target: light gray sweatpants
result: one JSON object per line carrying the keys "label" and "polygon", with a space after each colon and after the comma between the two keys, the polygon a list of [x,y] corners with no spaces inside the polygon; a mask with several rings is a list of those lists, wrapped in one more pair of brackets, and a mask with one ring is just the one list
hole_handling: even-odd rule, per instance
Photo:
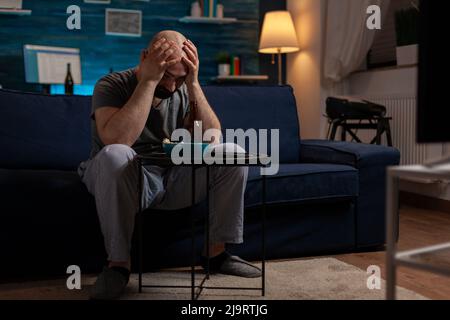
{"label": "light gray sweatpants", "polygon": [[[97,211],[109,261],[128,261],[130,257],[131,241],[134,228],[135,216],[138,210],[138,168],[135,160],[136,152],[128,146],[116,144],[104,147],[94,158],[80,164],[78,172],[90,193],[95,197]],[[248,172],[248,167],[210,167],[210,244],[223,243],[243,243],[243,223],[244,195]],[[143,176],[143,194],[142,198],[143,208],[153,208],[161,210],[175,210],[191,206],[192,198],[191,167],[176,167],[165,169],[154,166],[147,166],[142,170]],[[196,204],[206,198],[206,168],[196,169]]]}

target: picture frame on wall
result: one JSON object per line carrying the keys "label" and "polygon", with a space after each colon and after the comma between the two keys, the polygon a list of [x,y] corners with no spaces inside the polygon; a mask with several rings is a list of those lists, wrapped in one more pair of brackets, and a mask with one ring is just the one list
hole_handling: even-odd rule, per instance
{"label": "picture frame on wall", "polygon": [[102,4],[110,4],[111,2],[111,0],[84,0],[84,3]]}
{"label": "picture frame on wall", "polygon": [[142,35],[142,11],[138,10],[116,9],[111,8],[107,8],[105,11],[105,34],[108,35],[118,36],[139,37]]}
{"label": "picture frame on wall", "polygon": [[0,0],[0,9],[14,9],[18,10],[22,9],[22,0]]}

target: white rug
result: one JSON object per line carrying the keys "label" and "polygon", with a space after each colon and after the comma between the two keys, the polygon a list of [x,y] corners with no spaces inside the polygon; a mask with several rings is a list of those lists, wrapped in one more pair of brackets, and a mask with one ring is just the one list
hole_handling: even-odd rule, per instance
{"label": "white rug", "polygon": [[[381,290],[371,290],[367,288],[367,276],[366,271],[332,258],[319,258],[307,260],[297,260],[278,262],[267,262],[266,267],[266,297],[261,297],[258,291],[234,291],[205,289],[201,296],[201,300],[247,300],[258,299],[281,300],[380,300],[385,298],[385,282],[382,281]],[[95,280],[95,276],[84,276],[82,280],[82,290],[68,290],[65,285],[65,280],[57,280],[0,285],[0,299],[87,299],[89,290]],[[151,300],[170,299],[190,299],[190,289],[163,289],[145,288],[142,294],[137,293],[137,274],[132,274],[124,299],[147,299]],[[190,285],[190,273],[186,271],[167,271],[155,273],[144,274],[144,284]],[[244,279],[236,277],[220,275],[215,275],[207,282],[207,286],[234,286],[257,287],[261,285],[260,279]],[[427,298],[407,289],[398,287],[397,295],[398,299],[411,300],[422,300]],[[198,273],[197,279],[202,278],[202,273]]]}

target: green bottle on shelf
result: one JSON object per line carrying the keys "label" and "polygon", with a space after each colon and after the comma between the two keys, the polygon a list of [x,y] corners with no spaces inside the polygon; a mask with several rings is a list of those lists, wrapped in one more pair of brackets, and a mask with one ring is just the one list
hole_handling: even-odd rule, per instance
{"label": "green bottle on shelf", "polygon": [[230,76],[236,75],[235,74],[234,58],[235,57],[234,55],[230,55]]}
{"label": "green bottle on shelf", "polygon": [[65,94],[68,95],[73,95],[74,89],[74,83],[73,78],[71,72],[71,65],[69,62],[67,65],[67,72],[65,80]]}

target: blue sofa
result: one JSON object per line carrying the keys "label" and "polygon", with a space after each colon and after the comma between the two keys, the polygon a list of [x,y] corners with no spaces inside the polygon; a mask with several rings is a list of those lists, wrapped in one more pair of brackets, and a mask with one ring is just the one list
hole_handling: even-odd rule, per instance
{"label": "blue sofa", "polygon": [[[90,150],[90,96],[53,96],[5,90],[0,90],[0,248],[4,263],[0,264],[0,277],[64,275],[68,265],[77,264],[83,272],[98,272],[105,261],[105,253],[93,197],[89,194],[76,173],[77,165],[88,157]],[[380,247],[385,243],[384,216],[385,171],[387,166],[398,164],[400,156],[397,150],[389,147],[317,140],[300,140],[295,96],[291,87],[238,87],[208,86],[203,89],[221,121],[224,129],[231,128],[280,129],[280,170],[278,175],[269,177],[267,183],[267,199],[270,204],[267,215],[267,257],[273,259],[364,250]],[[190,229],[188,209],[169,212],[150,211],[145,216],[145,269],[150,270],[162,267],[187,265],[190,261]],[[230,250],[250,260],[258,259],[261,253],[259,204],[261,199],[261,181],[258,169],[250,170],[245,200],[245,244],[230,246]],[[192,209],[199,218],[197,237],[198,249],[202,244],[201,214],[205,204],[203,203]]]}

